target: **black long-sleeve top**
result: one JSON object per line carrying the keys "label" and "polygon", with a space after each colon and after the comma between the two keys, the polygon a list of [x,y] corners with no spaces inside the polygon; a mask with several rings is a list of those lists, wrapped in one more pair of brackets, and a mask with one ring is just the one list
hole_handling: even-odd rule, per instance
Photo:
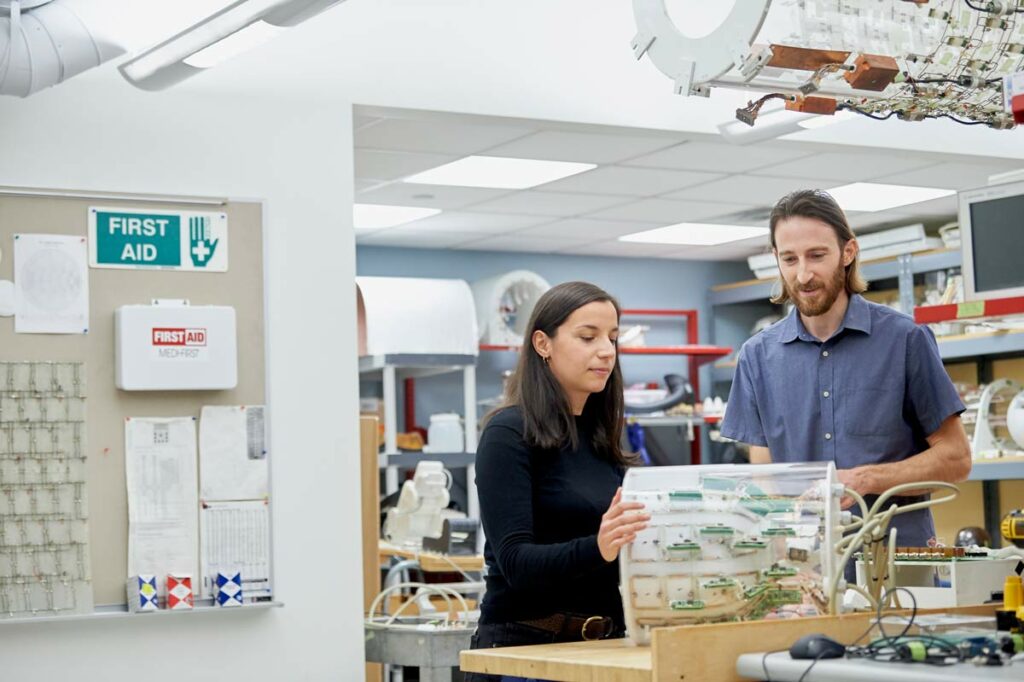
{"label": "black long-sleeve top", "polygon": [[528,446],[523,436],[523,419],[519,407],[509,407],[495,414],[482,433],[476,456],[476,475],[482,523],[486,538],[484,553],[488,570],[485,595],[481,607],[481,623],[503,623],[545,617],[558,612],[612,617],[621,629],[624,625],[618,586],[618,562],[605,562],[596,544],[601,519],[623,479],[624,468],[593,451],[590,430],[580,417],[576,421],[580,443],[575,450],[568,443],[559,450],[543,450]]}

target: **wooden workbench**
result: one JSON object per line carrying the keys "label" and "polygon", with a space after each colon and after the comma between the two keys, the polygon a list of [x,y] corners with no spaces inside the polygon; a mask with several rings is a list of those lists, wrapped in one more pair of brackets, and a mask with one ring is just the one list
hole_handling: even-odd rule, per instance
{"label": "wooden workbench", "polygon": [[394,557],[418,560],[421,569],[426,572],[481,571],[484,566],[484,559],[482,555],[443,555],[435,552],[410,550],[394,546],[380,539],[378,547],[380,563],[386,563],[387,559]]}
{"label": "wooden workbench", "polygon": [[[612,640],[463,651],[460,656],[461,670],[565,682],[738,682],[743,679],[736,672],[737,658],[745,653],[788,649],[793,642],[805,634],[823,633],[841,642],[851,643],[866,632],[875,615],[868,612],[842,615],[670,627],[654,629],[650,648],[633,646],[626,640]],[[943,613],[994,615],[995,604],[941,609],[919,609],[918,614]],[[895,611],[885,615],[909,614],[909,611]]]}
{"label": "wooden workbench", "polygon": [[595,641],[462,651],[460,658],[461,670],[551,680],[577,680],[591,682],[650,682],[652,678],[652,650],[649,646],[640,647],[631,645],[627,639]]}

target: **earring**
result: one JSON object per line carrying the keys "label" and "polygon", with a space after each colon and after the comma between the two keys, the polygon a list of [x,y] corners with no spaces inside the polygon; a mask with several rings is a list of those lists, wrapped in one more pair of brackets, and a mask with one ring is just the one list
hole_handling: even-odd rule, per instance
{"label": "earring", "polygon": [[549,356],[542,356],[543,361],[545,365],[548,365],[549,363]]}

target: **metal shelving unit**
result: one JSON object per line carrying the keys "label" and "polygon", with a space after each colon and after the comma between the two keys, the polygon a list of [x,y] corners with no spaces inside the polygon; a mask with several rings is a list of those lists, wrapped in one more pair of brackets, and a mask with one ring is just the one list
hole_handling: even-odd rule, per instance
{"label": "metal shelving unit", "polygon": [[398,469],[412,469],[421,461],[427,460],[444,462],[445,466],[458,468],[469,467],[475,464],[476,452],[446,453],[420,452],[403,452],[396,454],[379,453],[378,458],[379,468],[394,467]]}
{"label": "metal shelving unit", "polygon": [[1024,352],[1024,332],[994,332],[990,334],[980,334],[943,338],[938,338],[938,343],[941,357],[945,360],[952,360]]}
{"label": "metal shelving unit", "polygon": [[975,461],[968,479],[972,481],[991,481],[1024,479],[1024,458],[1008,458],[1004,460]]}
{"label": "metal shelving unit", "polygon": [[[477,355],[408,354],[386,354],[359,357],[359,371],[362,376],[374,377],[379,375],[383,385],[385,440],[385,451],[381,456],[381,464],[385,469],[385,489],[388,495],[398,491],[398,468],[406,465],[415,466],[415,462],[424,459],[441,460],[447,466],[467,468],[467,482],[468,512],[470,517],[479,519],[479,506],[475,482],[475,452],[477,444],[476,369]],[[463,377],[465,453],[400,453],[397,446],[397,388],[399,380],[422,378],[461,371]]]}

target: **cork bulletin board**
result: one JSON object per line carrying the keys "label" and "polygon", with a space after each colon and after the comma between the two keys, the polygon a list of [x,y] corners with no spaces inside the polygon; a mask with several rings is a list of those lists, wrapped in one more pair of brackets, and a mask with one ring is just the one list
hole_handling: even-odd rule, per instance
{"label": "cork bulletin board", "polygon": [[[0,362],[39,362],[84,363],[87,391],[84,421],[84,477],[88,500],[88,537],[93,598],[95,605],[124,604],[127,574],[128,516],[125,471],[125,420],[129,417],[198,417],[205,405],[265,405],[265,370],[262,203],[146,196],[142,197],[63,192],[0,190],[0,280],[14,280],[14,235],[19,234],[46,234],[88,237],[89,208],[98,206],[146,211],[213,211],[227,215],[229,252],[226,272],[89,268],[89,325],[87,334],[59,334],[15,333],[14,317],[0,317]],[[237,330],[238,386],[229,390],[169,391],[125,391],[115,388],[115,339],[114,310],[123,305],[149,304],[154,299],[188,299],[193,306],[218,305],[235,309]]]}

